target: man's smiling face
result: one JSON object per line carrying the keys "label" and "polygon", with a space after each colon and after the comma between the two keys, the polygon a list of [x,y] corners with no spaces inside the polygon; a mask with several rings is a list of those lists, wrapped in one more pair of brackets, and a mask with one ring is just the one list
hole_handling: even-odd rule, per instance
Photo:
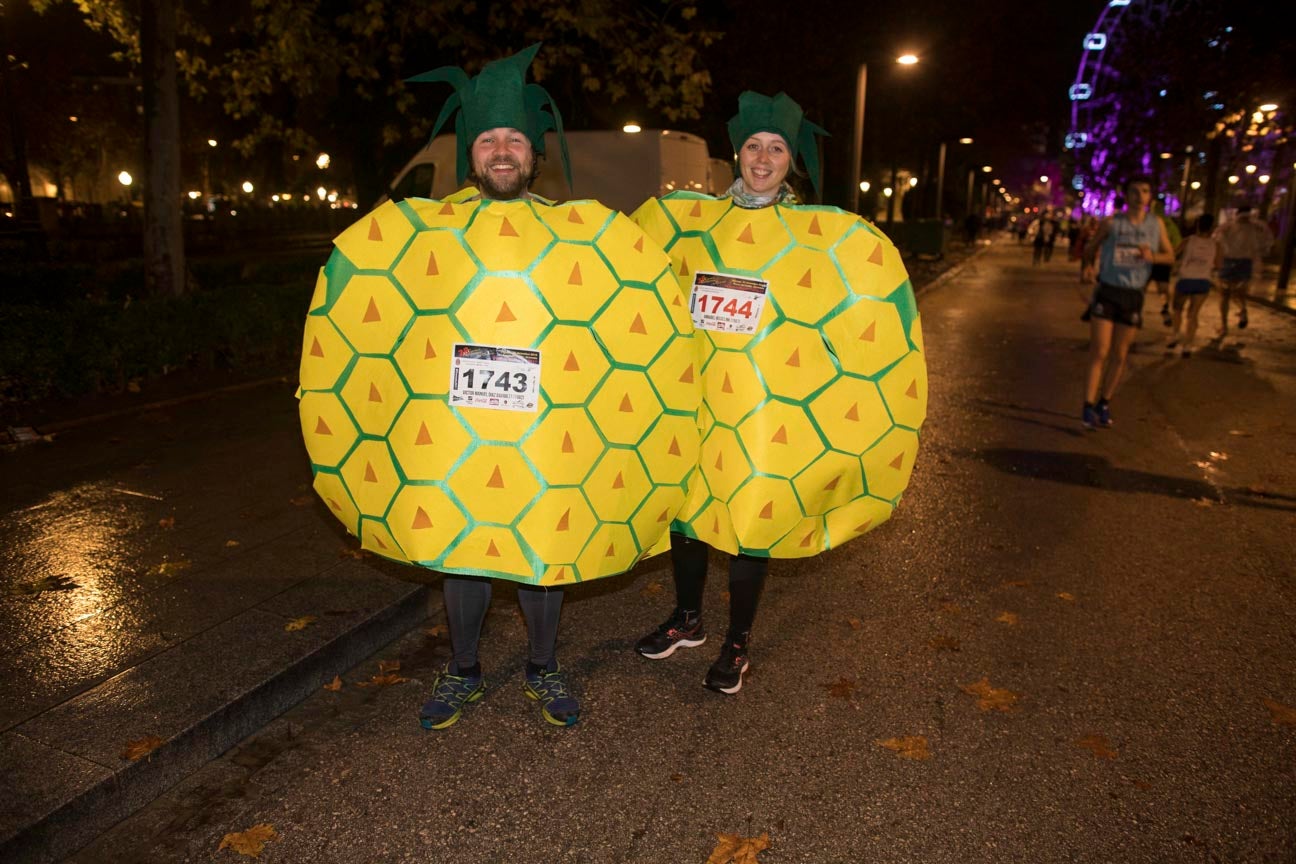
{"label": "man's smiling face", "polygon": [[472,179],[486,198],[501,200],[509,200],[522,197],[533,178],[535,171],[535,154],[531,143],[525,135],[517,129],[501,127],[484,131],[477,136],[472,145],[471,154]]}

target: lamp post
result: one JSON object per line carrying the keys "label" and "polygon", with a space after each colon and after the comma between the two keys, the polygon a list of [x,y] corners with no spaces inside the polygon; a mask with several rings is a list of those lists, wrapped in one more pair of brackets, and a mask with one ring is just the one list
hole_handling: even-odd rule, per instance
{"label": "lamp post", "polygon": [[[859,212],[859,188],[862,158],[862,140],[865,112],[867,81],[867,63],[861,63],[857,72],[853,145],[852,150],[853,155],[851,181],[851,212]],[[895,62],[900,65],[914,65],[920,61],[915,54],[907,53],[896,58]]]}
{"label": "lamp post", "polygon": [[[943,219],[943,203],[945,170],[947,146],[947,141],[942,140],[939,148],[935,213],[936,219]],[[970,137],[960,137],[956,143],[968,145],[972,144],[974,139]]]}

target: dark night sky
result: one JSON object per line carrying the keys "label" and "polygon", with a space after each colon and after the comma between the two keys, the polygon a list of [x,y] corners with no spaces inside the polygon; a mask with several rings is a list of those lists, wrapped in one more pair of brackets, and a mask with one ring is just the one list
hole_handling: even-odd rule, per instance
{"label": "dark night sky", "polygon": [[[958,158],[1007,163],[1030,152],[1021,127],[1036,122],[1047,123],[1051,141],[1059,143],[1070,118],[1066,90],[1074,78],[1083,40],[1106,4],[1105,0],[990,2],[939,0],[879,3],[826,0],[723,0],[724,11],[713,20],[726,34],[709,64],[716,86],[698,130],[717,148],[725,144],[724,123],[735,109],[737,94],[747,88],[769,93],[785,90],[805,107],[808,115],[834,134],[825,151],[830,189],[845,184],[853,126],[856,71],[861,61],[869,64],[863,149],[866,163],[886,165],[893,159],[916,171],[922,158],[934,163],[939,140],[969,135],[976,138],[975,153],[963,152]],[[893,57],[908,49],[924,59],[916,68],[897,67]]]}

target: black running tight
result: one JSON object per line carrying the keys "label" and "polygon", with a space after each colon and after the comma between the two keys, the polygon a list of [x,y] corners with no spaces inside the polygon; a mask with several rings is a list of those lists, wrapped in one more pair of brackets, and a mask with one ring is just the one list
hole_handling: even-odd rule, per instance
{"label": "black running tight", "polygon": [[[768,569],[769,559],[740,554],[729,558],[729,587],[730,601],[728,638],[744,641],[753,625],[760,596]],[[677,533],[671,533],[671,550],[678,609],[700,613],[706,574],[709,548],[706,544]]]}
{"label": "black running tight", "polygon": [[[478,661],[478,647],[481,630],[491,600],[492,586],[490,579],[446,575],[442,584],[453,656],[452,665],[454,673],[475,666]],[[517,590],[519,602],[527,625],[529,642],[529,662],[551,669],[555,668],[555,650],[563,596],[562,588],[541,588],[519,585]]]}

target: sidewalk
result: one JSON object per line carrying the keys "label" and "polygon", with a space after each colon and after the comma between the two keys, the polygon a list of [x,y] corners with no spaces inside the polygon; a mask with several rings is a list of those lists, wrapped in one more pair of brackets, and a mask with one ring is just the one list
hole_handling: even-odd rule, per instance
{"label": "sidewalk", "polygon": [[1270,264],[1265,266],[1264,270],[1260,277],[1253,281],[1248,295],[1251,300],[1271,308],[1291,314],[1296,314],[1296,278],[1289,282],[1286,291],[1281,292],[1277,291],[1277,283],[1279,268],[1278,264]]}

